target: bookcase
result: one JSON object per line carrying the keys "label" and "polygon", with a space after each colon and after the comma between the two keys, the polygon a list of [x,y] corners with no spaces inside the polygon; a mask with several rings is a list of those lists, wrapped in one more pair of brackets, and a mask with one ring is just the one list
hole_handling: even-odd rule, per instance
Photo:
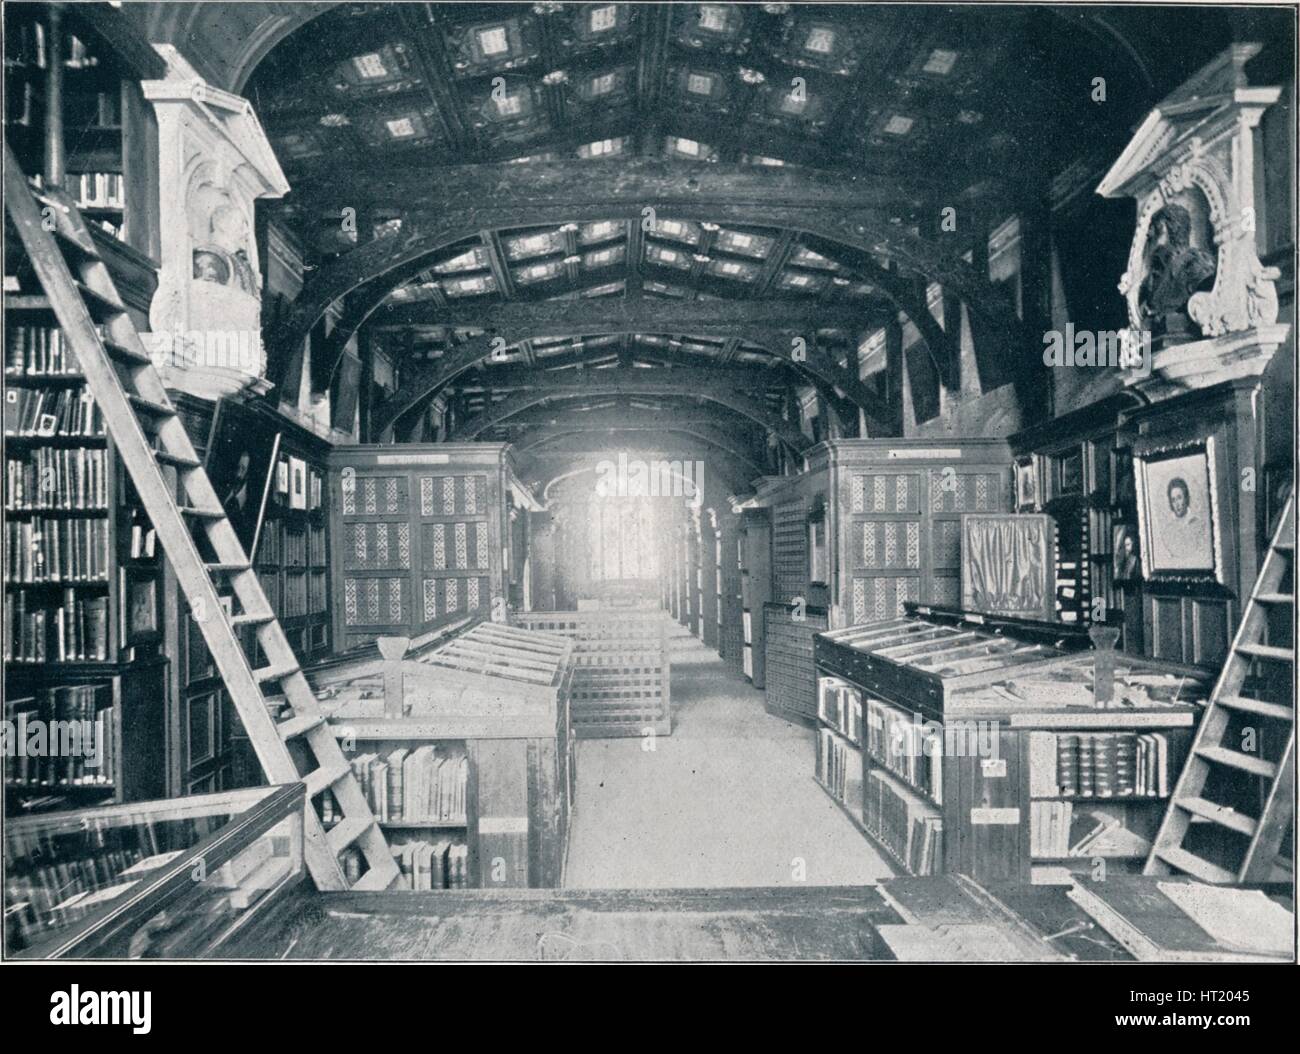
{"label": "bookcase", "polygon": [[[465,617],[416,639],[384,637],[347,655],[310,667],[307,674],[398,858],[406,889],[552,887],[561,883],[575,780],[570,714],[572,643],[563,637]],[[339,818],[327,790],[315,804],[328,829]]]}
{"label": "bookcase", "polygon": [[469,614],[491,616],[494,604],[505,613],[509,570],[508,495],[521,510],[538,506],[516,477],[513,460],[505,444],[477,444],[367,445],[334,449],[328,459],[334,601],[332,619],[336,648],[344,650],[371,642],[379,636],[417,636]]}
{"label": "bookcase", "polygon": [[[168,653],[164,646],[162,603],[163,559],[153,530],[105,432],[103,421],[45,296],[10,239],[5,263],[3,656],[7,721],[22,722],[33,736],[52,722],[73,721],[104,761],[92,766],[85,746],[47,747],[74,756],[6,758],[6,806],[10,813],[55,809],[97,800],[127,801],[164,794],[166,738],[160,701],[166,697]],[[124,298],[135,314],[145,309],[153,275],[146,261]]]}
{"label": "bookcase", "polygon": [[1088,651],[1086,633],[1051,623],[1004,619],[921,605],[910,616],[816,635],[819,710],[816,778],[862,830],[905,873],[921,875],[955,871],[982,880],[1029,882],[1036,874],[1140,868],[1165,809],[1209,686],[1203,671],[1115,653],[1107,643]]}
{"label": "bookcase", "polygon": [[742,512],[740,549],[741,611],[743,642],[743,671],[757,689],[765,687],[765,647],[764,606],[771,598],[771,543],[769,517],[766,509],[744,508]]}

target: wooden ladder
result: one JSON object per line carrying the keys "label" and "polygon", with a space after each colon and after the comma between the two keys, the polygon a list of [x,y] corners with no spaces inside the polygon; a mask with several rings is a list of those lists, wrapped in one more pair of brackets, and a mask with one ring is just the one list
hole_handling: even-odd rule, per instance
{"label": "wooden ladder", "polygon": [[[1281,840],[1292,823],[1295,737],[1294,646],[1289,638],[1285,646],[1267,642],[1270,612],[1280,607],[1290,608],[1289,636],[1293,636],[1294,618],[1294,496],[1288,499],[1226,661],[1194,739],[1189,759],[1178,781],[1144,869],[1148,876],[1182,872],[1214,884],[1260,883],[1271,879]],[[1255,782],[1260,804],[1258,817],[1208,799],[1205,793],[1212,776]],[[1233,834],[1224,838],[1225,846],[1247,844],[1243,852],[1229,854],[1233,859],[1211,862],[1185,848],[1189,829],[1209,823]],[[1238,749],[1233,741],[1248,730],[1259,744],[1266,729],[1279,729],[1281,748],[1274,761]],[[1257,663],[1290,670],[1284,691],[1266,689],[1280,679],[1264,679],[1265,692],[1275,698],[1256,698],[1262,691],[1246,684]],[[1255,724],[1230,730],[1239,716]]]}
{"label": "wooden ladder", "polygon": [[[5,205],[64,337],[76,355],[86,383],[162,545],[270,784],[304,781],[309,796],[304,816],[304,857],[317,887],[325,891],[349,888],[338,857],[355,846],[367,865],[355,889],[385,890],[400,873],[385,838],[328,724],[174,408],[77,207],[62,189],[33,189],[5,142]],[[328,831],[322,827],[312,800],[326,791],[333,793],[343,819]],[[269,665],[253,669],[235,630],[252,626]],[[271,717],[262,689],[278,684],[293,716],[277,724]],[[213,576],[229,581],[240,610],[228,613],[218,598]],[[178,507],[161,467],[175,468],[186,502]],[[206,563],[194,538],[194,529],[206,537],[216,562]],[[292,740],[310,761],[302,774],[287,746]]]}

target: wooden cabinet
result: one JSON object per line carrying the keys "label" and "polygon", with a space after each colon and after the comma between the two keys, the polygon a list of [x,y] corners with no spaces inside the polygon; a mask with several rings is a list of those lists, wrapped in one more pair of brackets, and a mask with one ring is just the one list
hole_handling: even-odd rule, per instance
{"label": "wooden cabinet", "polygon": [[379,636],[416,636],[467,615],[491,616],[494,604],[504,613],[510,572],[509,496],[523,509],[537,505],[516,477],[507,445],[485,443],[347,447],[334,450],[329,459],[334,583],[334,635],[339,651],[369,643]]}

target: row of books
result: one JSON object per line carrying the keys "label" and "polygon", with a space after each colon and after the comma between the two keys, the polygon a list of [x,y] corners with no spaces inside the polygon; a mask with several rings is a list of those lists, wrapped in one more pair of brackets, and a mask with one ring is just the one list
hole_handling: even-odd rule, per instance
{"label": "row of books", "polygon": [[37,695],[5,701],[5,721],[14,741],[6,750],[4,769],[6,785],[19,788],[47,788],[65,786],[110,786],[115,783],[118,764],[114,737],[116,716],[110,684],[61,686],[48,689]]}
{"label": "row of books", "polygon": [[107,450],[80,447],[65,449],[41,447],[27,452],[25,456],[9,456],[6,461],[6,510],[13,511],[54,509],[67,510],[107,509],[108,503]]}
{"label": "row of books", "polygon": [[822,721],[834,727],[843,735],[856,744],[861,744],[862,714],[862,700],[860,692],[846,683],[835,678],[819,678],[818,714]]}
{"label": "row of books", "polygon": [[862,781],[862,765],[861,752],[844,739],[825,728],[819,728],[815,773],[816,777],[836,798],[856,809]]}
{"label": "row of books", "polygon": [[943,804],[943,731],[935,722],[922,723],[911,714],[874,699],[867,699],[865,705],[866,744],[868,752],[875,761],[902,778],[907,783],[928,795],[938,806]]}
{"label": "row of books", "polygon": [[390,847],[401,871],[400,888],[416,891],[469,888],[468,861],[468,848],[466,844],[440,840],[433,842],[416,841],[394,844]]}
{"label": "row of books", "polygon": [[88,390],[72,388],[49,389],[31,388],[9,388],[5,394],[3,421],[4,434],[8,436],[44,438],[58,436],[83,437],[101,437],[106,434],[103,417]]}
{"label": "row of books", "polygon": [[1143,857],[1149,852],[1150,845],[1147,840],[1123,826],[1120,817],[1081,807],[1070,801],[1034,801],[1030,807],[1030,854],[1035,859],[1059,859],[1068,857],[1109,856]]}
{"label": "row of books", "polygon": [[[66,340],[60,327],[12,325],[6,331],[5,376],[82,376],[74,350]],[[107,336],[107,328],[97,324],[96,329],[102,338]]]}
{"label": "row of books", "polygon": [[913,875],[930,875],[942,871],[942,819],[938,810],[879,769],[873,769],[864,778],[863,815],[864,825],[873,836],[899,859]]}
{"label": "row of books", "polygon": [[1029,745],[1030,769],[1030,792],[1032,797],[1164,797],[1170,793],[1170,772],[1177,773],[1177,765],[1171,765],[1169,737],[1163,733],[1112,732],[1092,733],[1057,733],[1030,732]]}
{"label": "row of books", "polygon": [[110,567],[108,522],[105,518],[52,519],[36,516],[29,519],[7,521],[5,527],[5,582],[20,583],[107,582]]}
{"label": "row of books", "polygon": [[468,776],[468,757],[440,754],[436,745],[427,744],[414,749],[398,748],[383,756],[373,753],[362,754],[351,759],[351,766],[375,815],[380,822],[463,822],[467,812],[466,791]]}
{"label": "row of books", "polygon": [[27,946],[60,929],[77,923],[120,895],[138,880],[135,873],[144,873],[150,860],[137,849],[114,849],[85,857],[61,860],[32,868],[17,876],[11,873],[6,885],[6,934],[14,951]]}
{"label": "row of books", "polygon": [[68,173],[65,177],[65,189],[74,198],[78,208],[115,208],[120,209],[125,207],[125,182],[122,174],[117,172],[88,172],[84,173]]}
{"label": "row of books", "polygon": [[26,589],[6,598],[3,611],[4,627],[3,656],[6,661],[36,662],[108,661],[108,600],[106,596],[82,598],[68,591],[61,606],[54,608],[30,603]]}

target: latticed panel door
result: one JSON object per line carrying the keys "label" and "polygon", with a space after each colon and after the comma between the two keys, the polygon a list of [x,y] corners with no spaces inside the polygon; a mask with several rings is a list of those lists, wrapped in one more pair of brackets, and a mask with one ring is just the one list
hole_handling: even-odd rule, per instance
{"label": "latticed panel door", "polygon": [[417,518],[421,549],[421,569],[417,602],[418,622],[423,628],[468,614],[490,615],[492,599],[493,534],[489,517],[494,506],[486,473],[442,474],[420,474],[417,478],[418,493]]}
{"label": "latticed panel door", "polygon": [[342,535],[341,539],[344,643],[347,648],[367,642],[379,635],[404,633],[411,622],[411,583],[412,545],[409,478],[403,474],[357,476],[345,480],[341,493]]}
{"label": "latticed panel door", "polygon": [[921,600],[924,521],[922,506],[923,473],[918,471],[900,472],[869,472],[853,475],[850,480],[849,513],[849,567],[851,590],[848,604],[850,621],[855,624],[893,618],[904,613],[904,602]]}

